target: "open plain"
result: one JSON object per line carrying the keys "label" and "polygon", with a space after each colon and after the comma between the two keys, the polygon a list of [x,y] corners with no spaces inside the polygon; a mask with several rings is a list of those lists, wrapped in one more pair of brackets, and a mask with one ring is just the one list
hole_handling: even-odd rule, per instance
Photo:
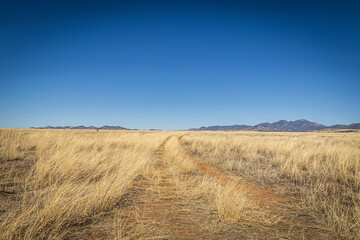
{"label": "open plain", "polygon": [[0,239],[302,239],[360,239],[360,131],[353,131],[284,133],[280,132],[170,131],[126,131],[2,129],[0,133]]}

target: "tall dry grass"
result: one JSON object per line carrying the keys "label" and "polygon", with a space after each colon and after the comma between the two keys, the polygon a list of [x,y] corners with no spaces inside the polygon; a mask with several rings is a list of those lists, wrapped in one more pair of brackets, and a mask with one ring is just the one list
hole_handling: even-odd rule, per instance
{"label": "tall dry grass", "polygon": [[35,149],[36,162],[24,180],[23,187],[24,191],[17,207],[8,211],[0,224],[0,239],[56,239],[63,238],[71,232],[73,228],[84,223],[99,213],[112,209],[117,203],[136,176],[153,165],[153,154],[169,133],[155,134],[157,135],[141,132],[131,133],[125,132],[65,131],[44,131],[0,130],[1,141],[0,145],[2,161],[21,159],[26,162],[24,153],[28,148]]}
{"label": "tall dry grass", "polygon": [[193,154],[199,156],[209,164],[228,170],[236,170],[243,176],[256,181],[259,184],[266,183],[270,186],[281,184],[280,190],[292,189],[296,192],[301,194],[302,198],[310,208],[317,211],[318,221],[327,226],[342,237],[360,239],[360,133],[273,133],[245,132],[195,132],[183,138],[185,145],[191,150]]}

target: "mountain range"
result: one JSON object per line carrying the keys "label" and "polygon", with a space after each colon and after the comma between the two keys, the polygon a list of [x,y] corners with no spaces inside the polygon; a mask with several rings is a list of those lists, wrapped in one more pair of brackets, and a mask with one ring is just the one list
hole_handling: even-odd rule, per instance
{"label": "mountain range", "polygon": [[339,124],[330,126],[328,126],[314,122],[309,121],[304,119],[299,119],[301,120],[291,121],[281,120],[276,122],[270,123],[267,122],[258,124],[253,126],[249,125],[242,125],[220,126],[210,126],[206,127],[194,128],[188,129],[194,131],[235,131],[239,130],[248,131],[263,131],[286,132],[296,132],[317,130],[330,129],[360,129],[360,123],[355,123],[348,125],[343,125]]}
{"label": "mountain range", "polygon": [[[314,122],[309,121],[304,119],[299,119],[301,120],[291,121],[281,120],[276,122],[270,123],[267,122],[258,124],[253,126],[249,125],[240,125],[220,126],[220,125],[187,129],[193,131],[240,131],[238,130],[247,131],[259,131],[282,132],[296,132],[317,130],[332,129],[360,129],[360,123],[355,123],[347,125],[338,124],[336,125],[328,126]],[[34,129],[81,129],[104,130],[130,130],[130,129],[118,126],[107,126],[107,125],[100,127],[91,126],[87,127],[82,125],[80,126],[60,126],[52,127],[54,126],[38,127],[39,128],[31,127]],[[153,128],[149,130],[154,130]]]}
{"label": "mountain range", "polygon": [[117,126],[107,126],[107,125],[100,127],[91,126],[87,127],[82,125],[80,126],[63,126],[65,127],[60,126],[52,127],[54,126],[38,127],[39,128],[31,127],[34,129],[85,129],[102,130],[130,130],[128,129],[123,127]]}

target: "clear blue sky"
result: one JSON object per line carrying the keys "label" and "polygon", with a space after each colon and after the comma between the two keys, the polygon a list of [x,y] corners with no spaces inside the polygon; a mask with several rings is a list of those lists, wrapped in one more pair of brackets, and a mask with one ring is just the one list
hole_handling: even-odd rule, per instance
{"label": "clear blue sky", "polygon": [[347,124],[360,121],[360,1],[177,1],[91,1],[1,1],[0,12],[0,127],[23,127],[56,125],[118,125],[130,128],[184,129],[210,125],[255,124],[267,121],[306,119],[329,125],[340,123]]}

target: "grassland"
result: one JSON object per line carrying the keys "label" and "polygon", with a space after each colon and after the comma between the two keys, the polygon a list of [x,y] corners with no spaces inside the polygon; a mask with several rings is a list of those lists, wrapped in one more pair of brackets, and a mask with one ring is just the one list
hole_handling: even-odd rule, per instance
{"label": "grassland", "polygon": [[319,132],[297,133],[233,132],[139,131],[42,130],[17,130],[1,129],[0,134],[0,239],[360,239],[360,132]]}

